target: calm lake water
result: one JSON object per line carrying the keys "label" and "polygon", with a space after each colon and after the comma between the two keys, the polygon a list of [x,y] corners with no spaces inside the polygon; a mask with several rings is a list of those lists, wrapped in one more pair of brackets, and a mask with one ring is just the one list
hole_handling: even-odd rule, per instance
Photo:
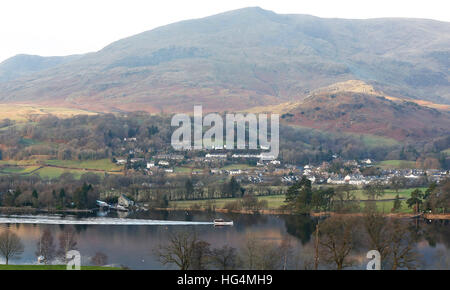
{"label": "calm lake water", "polygon": [[[78,249],[82,255],[82,264],[89,265],[89,258],[99,251],[105,253],[108,257],[108,264],[115,265],[123,265],[133,269],[169,269],[160,264],[154,252],[159,245],[166,244],[170,234],[179,231],[188,230],[196,233],[199,238],[210,243],[212,247],[220,247],[227,245],[240,249],[250,235],[262,240],[279,244],[289,236],[295,252],[311,251],[311,236],[315,227],[315,221],[309,217],[299,216],[245,215],[238,215],[183,212],[146,212],[131,214],[128,218],[174,221],[210,222],[215,218],[223,218],[227,220],[233,220],[235,224],[233,227],[215,227],[211,225],[80,225],[74,226],[78,234]],[[417,226],[424,230],[423,238],[415,245],[422,259],[421,268],[428,269],[436,268],[447,269],[450,256],[450,223],[438,223],[428,224],[421,220]],[[12,260],[10,264],[32,264],[36,263],[35,251],[37,242],[44,229],[49,229],[54,235],[55,243],[57,243],[57,237],[66,225],[20,224],[0,224],[0,231],[7,227],[19,235],[25,245],[25,251],[20,260]],[[360,264],[355,265],[355,269],[364,269],[367,262],[362,255]],[[111,213],[106,217],[117,218],[117,214]],[[415,227],[415,222],[411,221]]]}

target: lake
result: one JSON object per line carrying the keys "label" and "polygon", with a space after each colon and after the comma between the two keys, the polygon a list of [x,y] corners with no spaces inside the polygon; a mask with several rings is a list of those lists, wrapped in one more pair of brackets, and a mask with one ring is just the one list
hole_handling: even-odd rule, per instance
{"label": "lake", "polygon": [[[311,252],[312,244],[311,240],[315,227],[315,220],[309,217],[303,216],[248,215],[238,214],[225,214],[198,212],[159,212],[142,212],[130,214],[127,218],[149,220],[196,222],[205,222],[205,224],[166,225],[74,225],[77,232],[78,249],[82,255],[82,265],[89,265],[89,258],[99,251],[108,255],[108,264],[126,266],[132,269],[171,269],[160,264],[154,252],[160,245],[166,244],[171,233],[186,230],[196,233],[199,238],[210,243],[212,247],[220,247],[227,245],[240,249],[245,244],[248,237],[252,237],[279,245],[284,240],[289,239],[294,253],[305,251]],[[441,268],[448,268],[450,253],[450,227],[449,222],[429,223],[422,220],[416,223],[412,221],[407,221],[413,226],[420,228],[423,233],[415,246],[422,259],[420,268],[426,269]],[[58,234],[68,225],[28,224],[9,224],[1,223],[0,231],[7,227],[19,235],[25,245],[25,251],[20,260],[11,260],[10,264],[36,264],[36,245],[44,229],[49,229],[54,235],[56,245]],[[234,227],[215,227],[209,223],[215,218],[221,218],[234,221]],[[364,258],[365,249],[359,254],[359,262],[352,267],[356,269],[364,269],[368,259]],[[117,218],[117,213],[108,213],[103,219]],[[436,263],[438,257],[441,261],[439,265]],[[93,216],[82,216],[84,218]]]}

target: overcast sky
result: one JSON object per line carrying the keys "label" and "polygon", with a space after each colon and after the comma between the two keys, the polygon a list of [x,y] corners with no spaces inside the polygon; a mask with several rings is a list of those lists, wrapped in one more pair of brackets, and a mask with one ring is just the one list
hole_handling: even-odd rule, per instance
{"label": "overcast sky", "polygon": [[138,0],[0,0],[0,61],[20,53],[33,54],[46,56],[75,54],[96,51],[114,41],[163,25],[187,19],[198,18],[230,10],[252,6],[257,6],[280,13],[301,14],[309,14],[322,17],[357,18],[402,17],[427,18],[445,21],[450,21],[450,9],[449,0],[425,0],[421,1],[413,0],[374,0],[370,1],[362,0],[236,0],[164,0],[160,1]]}

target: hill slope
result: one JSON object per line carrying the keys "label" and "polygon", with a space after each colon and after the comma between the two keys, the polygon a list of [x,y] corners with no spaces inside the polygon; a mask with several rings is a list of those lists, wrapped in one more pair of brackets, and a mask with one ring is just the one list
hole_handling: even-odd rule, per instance
{"label": "hill slope", "polygon": [[284,120],[291,124],[297,124],[302,126],[320,129],[325,131],[344,132],[363,134],[369,134],[392,138],[401,141],[407,139],[417,140],[450,135],[450,110],[440,110],[430,107],[422,106],[412,101],[389,97],[377,91],[372,87],[360,81],[348,81],[317,90],[304,100],[294,104],[290,103],[286,105],[287,111],[283,116]]}
{"label": "hill slope", "polygon": [[0,84],[0,101],[48,104],[104,111],[125,110],[144,110],[152,112],[192,111],[193,104],[202,104],[208,111],[241,110],[259,106],[275,105],[288,101],[297,101],[309,95],[311,91],[340,81],[355,79],[363,80],[394,97],[405,97],[450,104],[449,76],[450,36],[450,23],[419,19],[380,19],[362,20],[324,19],[306,15],[280,15],[258,8],[246,8],[204,18],[180,22],[162,27],[115,42],[98,52],[85,55],[76,60]]}
{"label": "hill slope", "polygon": [[13,80],[26,75],[48,69],[68,62],[76,59],[80,56],[75,55],[73,56],[51,57],[44,57],[33,55],[29,55],[21,54],[8,59],[0,63],[0,82],[4,82]]}

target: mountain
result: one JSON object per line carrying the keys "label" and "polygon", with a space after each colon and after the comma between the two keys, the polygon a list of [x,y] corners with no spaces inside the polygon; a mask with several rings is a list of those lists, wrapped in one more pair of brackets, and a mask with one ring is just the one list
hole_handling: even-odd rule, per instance
{"label": "mountain", "polygon": [[439,110],[431,106],[423,106],[412,100],[406,100],[390,97],[376,90],[371,86],[363,82],[354,80],[332,85],[315,91],[305,99],[296,103],[289,103],[284,106],[282,118],[286,123],[327,131],[377,135],[402,141],[408,139],[418,140],[450,135],[450,106],[441,106]]}
{"label": "mountain", "polygon": [[199,19],[184,21],[161,27],[112,43],[100,51],[84,55],[76,59],[21,76],[0,84],[0,103],[30,103],[47,104],[102,111],[114,111],[143,110],[150,112],[193,111],[193,104],[202,104],[207,111],[245,110],[260,106],[266,106],[299,101],[310,95],[312,91],[339,82],[350,80],[361,80],[394,98],[404,98],[450,104],[449,76],[450,58],[450,23],[421,19],[399,19],[393,18],[361,20],[327,19],[306,15],[281,15],[258,8],[246,8]]}
{"label": "mountain", "polygon": [[29,74],[37,72],[51,68],[68,62],[76,59],[80,56],[75,55],[71,56],[53,57],[44,57],[33,55],[20,54],[10,58],[0,63],[0,82],[4,82],[13,80]]}

